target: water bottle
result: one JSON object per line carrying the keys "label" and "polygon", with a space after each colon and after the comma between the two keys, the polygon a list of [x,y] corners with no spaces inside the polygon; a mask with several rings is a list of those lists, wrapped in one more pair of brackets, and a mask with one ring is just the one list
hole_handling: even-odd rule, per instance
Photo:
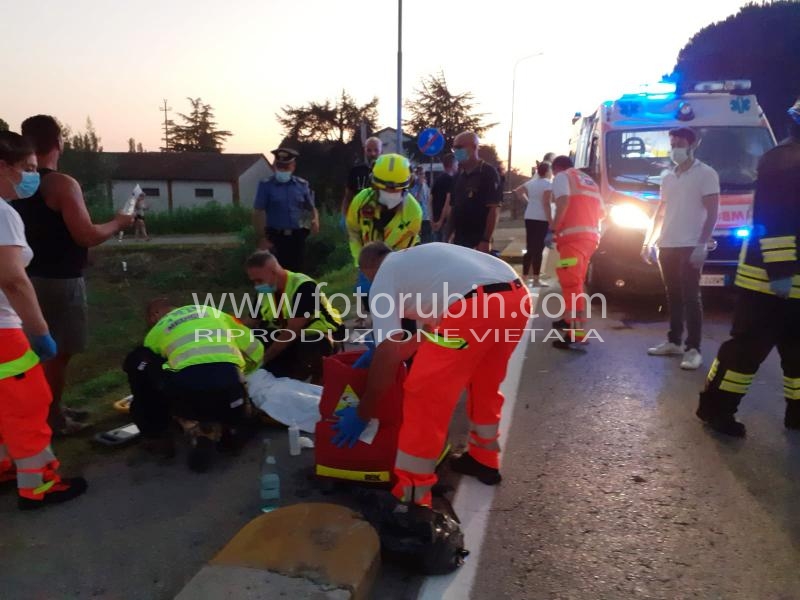
{"label": "water bottle", "polygon": [[136,205],[138,199],[143,193],[140,186],[137,184],[134,189],[131,195],[122,208],[121,213],[130,216],[134,214]]}
{"label": "water bottle", "polygon": [[280,480],[275,457],[271,451],[269,439],[264,439],[264,456],[261,467],[260,482],[261,511],[265,513],[272,511],[280,506]]}
{"label": "water bottle", "polygon": [[299,438],[300,431],[298,425],[293,421],[288,429],[289,447],[289,452],[291,456],[299,456],[301,452],[300,442]]}

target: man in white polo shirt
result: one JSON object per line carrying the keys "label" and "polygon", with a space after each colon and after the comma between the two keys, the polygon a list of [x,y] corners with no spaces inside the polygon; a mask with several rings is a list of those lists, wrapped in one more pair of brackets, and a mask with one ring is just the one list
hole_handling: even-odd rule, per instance
{"label": "man in white polo shirt", "polygon": [[[642,256],[649,262],[655,245],[658,249],[658,260],[666,290],[670,316],[670,327],[667,341],[648,350],[649,355],[684,355],[680,366],[684,369],[698,369],[702,363],[700,348],[702,325],[702,306],[700,290],[700,279],[703,265],[707,256],[707,245],[711,237],[717,220],[719,203],[719,177],[714,169],[693,157],[698,143],[697,134],[691,128],[679,128],[670,131],[671,157],[676,166],[663,177],[661,185],[661,200],[645,240]],[[684,323],[688,332],[682,348]]]}
{"label": "man in white polo shirt", "polygon": [[[505,376],[508,362],[521,337],[531,312],[531,297],[512,267],[491,255],[456,245],[433,243],[393,252],[382,241],[365,245],[360,254],[360,268],[371,282],[370,303],[376,346],[364,393],[358,407],[340,411],[339,436],[334,442],[354,446],[401,363],[415,353],[414,363],[404,385],[403,420],[399,435],[393,494],[402,502],[431,506],[431,489],[437,480],[435,469],[439,455],[446,442],[451,418],[462,391],[467,390],[467,411],[470,423],[468,450],[450,463],[454,471],[473,476],[486,485],[497,485],[501,480],[499,469],[499,428],[503,397],[499,387]],[[426,326],[424,331],[410,340],[400,326],[402,317],[418,320]]]}

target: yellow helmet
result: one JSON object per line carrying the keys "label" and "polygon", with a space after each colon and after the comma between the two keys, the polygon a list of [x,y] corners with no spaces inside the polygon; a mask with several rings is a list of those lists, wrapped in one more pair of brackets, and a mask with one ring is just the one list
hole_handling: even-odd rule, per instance
{"label": "yellow helmet", "polygon": [[383,154],[378,157],[372,169],[372,184],[374,188],[390,191],[396,191],[408,188],[410,184],[411,172],[409,160],[404,156],[397,154]]}

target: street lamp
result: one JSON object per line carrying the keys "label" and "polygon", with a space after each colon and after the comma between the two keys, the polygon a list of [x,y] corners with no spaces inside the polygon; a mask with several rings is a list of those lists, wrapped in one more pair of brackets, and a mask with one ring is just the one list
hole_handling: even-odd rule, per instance
{"label": "street lamp", "polygon": [[506,178],[507,188],[510,192],[511,187],[512,157],[512,143],[514,116],[515,90],[516,73],[518,65],[525,60],[543,55],[543,51],[542,51],[520,58],[515,62],[513,70],[512,83],[511,117],[508,138],[508,150],[507,171]]}

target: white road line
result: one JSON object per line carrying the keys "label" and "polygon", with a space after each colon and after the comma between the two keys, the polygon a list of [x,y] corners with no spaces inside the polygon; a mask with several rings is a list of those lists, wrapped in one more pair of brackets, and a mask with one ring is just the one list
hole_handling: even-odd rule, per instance
{"label": "white road line", "polygon": [[[465,538],[466,546],[470,553],[464,565],[455,572],[445,576],[428,577],[423,584],[417,600],[464,600],[469,598],[473,586],[496,488],[482,484],[472,477],[462,477],[452,505],[460,519]],[[506,377],[501,387],[505,399],[500,426],[500,443],[507,442],[517,398],[517,394],[526,352],[528,344],[523,340],[517,347],[509,362]]]}

